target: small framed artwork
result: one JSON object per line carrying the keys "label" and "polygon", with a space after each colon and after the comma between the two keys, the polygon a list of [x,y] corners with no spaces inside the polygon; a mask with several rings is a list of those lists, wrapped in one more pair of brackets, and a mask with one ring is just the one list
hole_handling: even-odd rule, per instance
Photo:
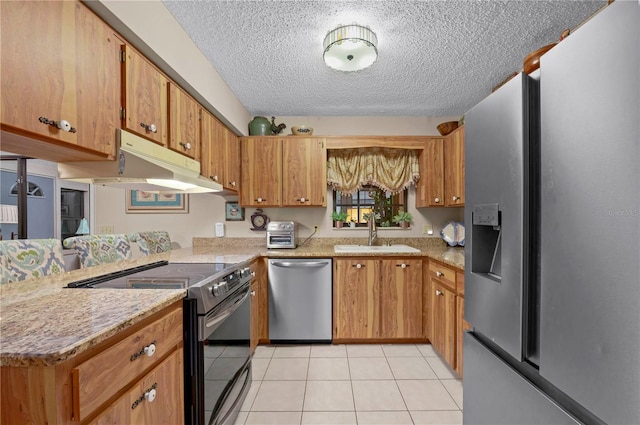
{"label": "small framed artwork", "polygon": [[238,202],[226,202],[225,207],[225,221],[245,221],[245,209],[239,206]]}
{"label": "small framed artwork", "polygon": [[188,194],[168,193],[153,193],[137,190],[126,190],[126,213],[189,213]]}

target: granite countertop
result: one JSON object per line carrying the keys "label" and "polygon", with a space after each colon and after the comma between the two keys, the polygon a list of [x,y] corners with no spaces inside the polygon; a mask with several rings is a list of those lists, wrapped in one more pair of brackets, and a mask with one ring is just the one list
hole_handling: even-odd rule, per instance
{"label": "granite countertop", "polygon": [[[263,238],[256,241],[241,240],[229,238],[194,238],[194,246],[113,264],[106,264],[85,269],[81,269],[43,278],[0,285],[0,366],[49,366],[58,364],[99,343],[186,296],[186,290],[150,289],[66,289],[68,283],[156,261],[206,263],[215,262],[238,263],[266,256],[275,258],[312,257],[362,257],[375,256],[428,257],[460,269],[464,269],[464,254],[462,248],[449,248],[441,242],[419,244],[396,240],[392,242],[410,245],[420,249],[420,253],[384,254],[372,253],[338,254],[333,251],[333,244],[345,244],[344,239],[317,239],[296,249],[266,249]],[[348,243],[361,244],[360,240],[349,240]]]}

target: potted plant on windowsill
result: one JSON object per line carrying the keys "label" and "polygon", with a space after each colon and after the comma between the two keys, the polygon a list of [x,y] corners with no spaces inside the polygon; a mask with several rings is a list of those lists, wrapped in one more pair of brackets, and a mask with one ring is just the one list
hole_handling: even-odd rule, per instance
{"label": "potted plant on windowsill", "polygon": [[408,228],[412,220],[412,216],[410,213],[406,212],[401,212],[399,213],[392,218],[393,222],[399,224],[401,228]]}
{"label": "potted plant on windowsill", "polygon": [[343,223],[346,221],[347,217],[348,216],[346,211],[335,211],[333,212],[332,213],[332,219],[335,223],[335,227],[337,228],[341,228],[343,227]]}

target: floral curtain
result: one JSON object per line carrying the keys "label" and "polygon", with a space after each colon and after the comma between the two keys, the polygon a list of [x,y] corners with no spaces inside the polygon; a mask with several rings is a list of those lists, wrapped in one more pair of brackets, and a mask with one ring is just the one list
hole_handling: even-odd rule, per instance
{"label": "floral curtain", "polygon": [[354,193],[365,185],[373,185],[387,192],[398,193],[419,180],[419,167],[417,154],[414,150],[386,148],[356,148],[352,149],[328,150],[327,175],[327,183],[335,191],[339,191],[345,194],[350,194]]}

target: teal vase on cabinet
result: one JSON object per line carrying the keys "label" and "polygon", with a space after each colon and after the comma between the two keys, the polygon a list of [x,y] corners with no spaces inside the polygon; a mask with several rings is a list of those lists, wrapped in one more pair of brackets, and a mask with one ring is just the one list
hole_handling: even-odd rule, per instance
{"label": "teal vase on cabinet", "polygon": [[249,124],[249,135],[264,136],[272,134],[271,129],[271,124],[267,118],[262,116],[255,116]]}

